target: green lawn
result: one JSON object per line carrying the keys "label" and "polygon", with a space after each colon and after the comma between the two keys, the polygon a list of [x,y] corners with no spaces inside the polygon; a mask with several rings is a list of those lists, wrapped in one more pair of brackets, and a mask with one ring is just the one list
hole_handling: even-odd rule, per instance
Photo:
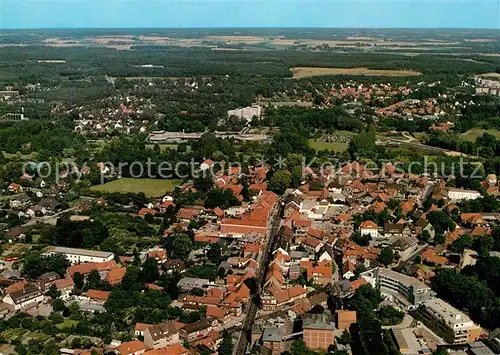
{"label": "green lawn", "polygon": [[78,322],[78,321],[67,319],[66,319],[61,323],[60,323],[55,326],[59,329],[70,328],[71,326],[75,326]]}
{"label": "green lawn", "polygon": [[311,147],[317,150],[324,150],[326,149],[332,151],[337,151],[342,152],[348,149],[348,143],[341,143],[325,142],[312,140],[308,140]]}
{"label": "green lawn", "polygon": [[[177,150],[178,145],[176,144],[159,144],[160,150],[163,151],[167,149],[168,148],[175,150]],[[154,148],[154,144],[146,144],[146,148],[152,149]]]}
{"label": "green lawn", "polygon": [[475,142],[477,137],[481,136],[485,133],[487,133],[493,135],[498,139],[500,139],[500,130],[496,129],[491,129],[487,130],[479,128],[473,128],[468,131],[467,132],[462,134],[462,138],[466,140],[471,142]]}
{"label": "green lawn", "polygon": [[137,193],[142,192],[149,197],[157,197],[162,196],[173,189],[180,184],[181,180],[171,179],[152,179],[144,178],[140,179],[128,178],[124,178],[116,180],[101,185],[97,185],[90,187],[93,190],[108,192],[116,192],[125,193],[130,192]]}

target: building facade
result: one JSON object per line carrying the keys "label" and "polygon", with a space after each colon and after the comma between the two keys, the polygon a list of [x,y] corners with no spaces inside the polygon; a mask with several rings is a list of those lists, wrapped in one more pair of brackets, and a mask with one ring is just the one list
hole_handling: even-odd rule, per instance
{"label": "building facade", "polygon": [[106,262],[114,260],[114,253],[110,252],[106,252],[93,250],[82,249],[61,247],[52,247],[43,255],[49,256],[57,254],[63,254],[70,261],[72,265],[76,264],[92,262]]}
{"label": "building facade", "polygon": [[463,344],[476,341],[480,337],[481,329],[465,314],[441,299],[437,298],[433,298],[422,303],[416,313],[418,318],[427,326],[443,338],[450,344]]}

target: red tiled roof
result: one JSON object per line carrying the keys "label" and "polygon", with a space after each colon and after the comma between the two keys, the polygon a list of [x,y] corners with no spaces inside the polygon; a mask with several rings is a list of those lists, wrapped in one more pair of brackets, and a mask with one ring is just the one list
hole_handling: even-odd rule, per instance
{"label": "red tiled roof", "polygon": [[144,331],[148,328],[152,326],[152,324],[149,324],[137,322],[135,326],[135,331],[143,332]]}
{"label": "red tiled roof", "polygon": [[119,267],[109,271],[108,275],[106,276],[106,280],[110,285],[114,285],[120,282],[125,275],[126,273],[126,268],[124,267]]}
{"label": "red tiled roof", "polygon": [[67,288],[72,288],[74,285],[73,279],[69,277],[68,278],[56,280],[52,283],[56,288],[57,290],[61,290]]}
{"label": "red tiled roof", "polygon": [[145,208],[141,208],[138,213],[139,215],[143,216],[147,214],[156,215],[157,213],[157,211],[153,209]]}
{"label": "red tiled roof", "polygon": [[8,294],[19,291],[24,290],[28,283],[24,280],[17,282],[10,285],[4,289],[4,293],[7,294]]}
{"label": "red tiled roof", "polygon": [[97,300],[105,301],[109,298],[110,292],[97,290],[90,289],[89,291],[88,289],[87,295],[89,298]]}
{"label": "red tiled roof", "polygon": [[72,277],[77,272],[78,272],[83,275],[90,273],[92,270],[103,271],[110,270],[116,268],[117,266],[116,262],[114,260],[110,261],[104,262],[97,263],[99,262],[86,263],[74,265],[70,266],[67,270],[67,273]]}
{"label": "red tiled roof", "polygon": [[360,229],[378,229],[377,224],[376,224],[372,221],[371,220],[367,220],[362,223],[361,222]]}
{"label": "red tiled roof", "polygon": [[354,291],[363,285],[369,283],[364,279],[362,278],[351,282],[351,284],[353,291]]}
{"label": "red tiled roof", "polygon": [[119,355],[124,355],[134,354],[142,350],[145,350],[146,348],[143,342],[136,340],[127,342],[123,343],[116,348],[116,352],[117,350]]}

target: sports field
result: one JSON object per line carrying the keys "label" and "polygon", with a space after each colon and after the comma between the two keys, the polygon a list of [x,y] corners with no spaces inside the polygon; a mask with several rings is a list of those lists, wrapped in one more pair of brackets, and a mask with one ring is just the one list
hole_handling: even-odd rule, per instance
{"label": "sports field", "polygon": [[475,142],[477,137],[482,136],[485,132],[494,136],[498,139],[500,139],[500,130],[496,129],[490,129],[486,130],[481,128],[473,128],[468,131],[467,132],[462,134],[463,139],[471,142]]}
{"label": "sports field", "polygon": [[125,193],[130,192],[137,193],[142,192],[149,197],[159,197],[164,195],[168,192],[171,191],[180,184],[181,180],[169,179],[152,179],[144,178],[140,179],[128,178],[123,178],[109,182],[102,185],[96,185],[91,187],[91,190],[94,190],[106,192],[116,192]]}
{"label": "sports field", "polygon": [[355,68],[338,68],[316,67],[295,67],[290,69],[293,73],[293,78],[297,79],[316,76],[335,75],[354,75],[377,76],[414,76],[421,75],[420,72],[405,70],[381,70],[369,69],[365,67]]}

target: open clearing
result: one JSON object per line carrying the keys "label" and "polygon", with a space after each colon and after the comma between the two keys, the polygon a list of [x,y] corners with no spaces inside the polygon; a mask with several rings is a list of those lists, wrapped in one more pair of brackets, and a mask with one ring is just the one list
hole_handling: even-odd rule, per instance
{"label": "open clearing", "polygon": [[293,78],[297,79],[316,76],[333,75],[355,75],[378,76],[415,76],[422,74],[419,72],[407,70],[381,70],[369,69],[365,67],[353,68],[337,68],[315,67],[295,67],[290,69],[293,73]]}
{"label": "open clearing", "polygon": [[329,150],[331,151],[342,152],[348,149],[348,143],[341,143],[325,142],[321,141],[309,140],[310,147],[317,150]]}
{"label": "open clearing", "polygon": [[478,128],[473,128],[468,131],[467,132],[462,134],[462,138],[466,140],[471,142],[475,142],[477,137],[482,136],[485,132],[494,136],[498,139],[500,139],[500,130],[496,129],[487,129],[489,130]]}
{"label": "open clearing", "polygon": [[127,193],[127,192],[138,193],[142,192],[149,197],[158,197],[162,196],[173,189],[180,184],[181,180],[171,179],[146,179],[123,178],[100,185],[96,185],[91,187],[92,190],[107,192],[114,193],[112,192]]}

